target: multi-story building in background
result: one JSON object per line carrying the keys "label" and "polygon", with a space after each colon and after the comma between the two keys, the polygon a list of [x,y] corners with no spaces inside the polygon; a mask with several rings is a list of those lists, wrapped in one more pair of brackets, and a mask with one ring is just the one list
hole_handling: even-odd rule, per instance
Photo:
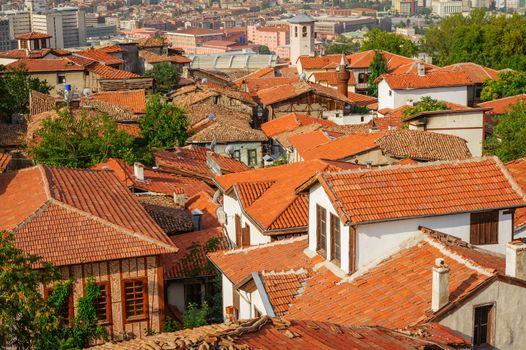
{"label": "multi-story building in background", "polygon": [[202,28],[189,28],[174,32],[170,32],[166,34],[167,39],[172,45],[174,47],[183,49],[185,53],[190,54],[196,54],[196,48],[200,46],[204,43],[208,41],[215,40],[222,40],[225,38],[225,34],[221,31]]}
{"label": "multi-story building in background", "polygon": [[44,13],[34,13],[31,15],[32,31],[47,33],[52,35],[51,47],[62,49],[63,48],[68,48],[86,46],[86,31],[85,16],[84,12],[77,7],[60,7]]}
{"label": "multi-story building in background", "polygon": [[10,38],[10,22],[8,18],[7,17],[3,17],[1,18],[0,19],[0,51],[7,51],[12,49],[14,45],[14,41]]}
{"label": "multi-story building in background", "polygon": [[31,32],[31,19],[29,11],[20,11],[13,10],[7,11],[0,12],[0,17],[9,19],[9,32],[10,38],[13,42],[11,48],[16,48],[16,36],[26,33]]}
{"label": "multi-story building in background", "polygon": [[259,45],[267,46],[271,52],[276,52],[279,46],[290,45],[290,30],[289,26],[258,27],[256,26],[247,26],[247,35],[248,41],[253,43]]}

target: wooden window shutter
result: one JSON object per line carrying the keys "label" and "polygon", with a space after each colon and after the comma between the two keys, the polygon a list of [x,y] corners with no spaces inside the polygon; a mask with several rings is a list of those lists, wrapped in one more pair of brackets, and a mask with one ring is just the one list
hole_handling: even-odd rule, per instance
{"label": "wooden window shutter", "polygon": [[356,231],[355,227],[349,227],[349,272],[352,273],[356,271]]}
{"label": "wooden window shutter", "polygon": [[236,242],[236,246],[241,246],[242,242],[241,231],[241,220],[240,216],[236,214],[235,217],[235,228]]}
{"label": "wooden window shutter", "polygon": [[483,212],[477,213],[472,213],[470,216],[470,243],[475,245],[494,244],[498,244],[498,233],[499,213],[498,209],[494,211]]}
{"label": "wooden window shutter", "polygon": [[322,249],[321,248],[321,207],[318,205],[316,205],[316,250]]}
{"label": "wooden window shutter", "polygon": [[241,239],[242,241],[241,245],[244,246],[250,246],[250,226],[247,225],[247,226],[242,229],[242,235]]}
{"label": "wooden window shutter", "polygon": [[330,214],[330,250],[331,252],[330,256],[330,260],[333,260],[335,257],[335,219],[333,214]]}
{"label": "wooden window shutter", "polygon": [[240,296],[238,291],[234,289],[233,290],[233,306],[237,309],[235,310],[239,311],[240,305]]}

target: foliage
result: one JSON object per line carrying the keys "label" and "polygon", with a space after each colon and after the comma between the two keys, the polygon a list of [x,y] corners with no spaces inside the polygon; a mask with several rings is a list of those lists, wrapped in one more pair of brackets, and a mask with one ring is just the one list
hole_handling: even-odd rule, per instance
{"label": "foliage", "polygon": [[185,267],[185,275],[189,277],[197,277],[207,275],[210,271],[214,271],[211,263],[207,258],[207,262],[204,266],[200,266],[196,262],[200,261],[201,256],[207,253],[216,251],[219,247],[220,242],[220,238],[216,237],[212,237],[204,245],[198,244],[200,243],[194,241],[188,249],[186,254],[181,260],[181,265]]}
{"label": "foliage", "polygon": [[365,106],[353,105],[351,111],[352,113],[359,114],[365,114],[369,113],[370,109],[369,108]]}
{"label": "foliage", "polygon": [[354,42],[352,39],[349,39],[342,35],[339,35],[332,41],[327,44],[325,51],[326,54],[351,54],[359,50],[359,44]]}
{"label": "foliage", "polygon": [[395,33],[385,32],[377,28],[375,28],[365,34],[363,42],[360,49],[363,51],[370,50],[382,50],[408,57],[414,57],[418,52],[418,48],[416,44],[400,35]]}
{"label": "foliage", "polygon": [[169,316],[166,316],[164,324],[163,332],[173,332],[180,329],[180,325],[174,319],[168,315]]}
{"label": "foliage", "polygon": [[423,98],[412,107],[405,109],[403,113],[404,118],[414,115],[421,112],[432,111],[444,110],[448,110],[449,108],[445,102],[434,99],[428,96],[424,96]]}
{"label": "foliage", "polygon": [[269,46],[262,45],[260,46],[259,47],[259,54],[263,54],[267,55],[272,53],[270,51],[268,47]]}
{"label": "foliage", "polygon": [[30,90],[35,90],[44,93],[48,93],[52,88],[46,81],[42,81],[36,78],[32,78],[27,72],[24,67],[18,68],[14,70],[6,71],[4,67],[0,65],[0,71],[2,75],[0,79],[0,117],[2,117],[5,121],[15,113],[23,114],[28,112],[29,98]]}
{"label": "foliage", "polygon": [[57,110],[58,117],[44,120],[42,127],[36,134],[39,142],[31,145],[30,153],[37,162],[54,166],[77,167],[85,168],[106,160],[109,157],[121,157],[132,151],[134,146],[133,137],[121,130],[117,130],[117,123],[105,113],[87,114],[84,110],[77,116],[67,109]]}
{"label": "foliage", "polygon": [[183,328],[193,328],[202,326],[207,325],[208,306],[207,302],[203,302],[200,309],[197,304],[193,303],[189,303],[183,315]]}
{"label": "foliage", "polygon": [[474,9],[465,17],[461,14],[454,14],[443,19],[438,23],[429,27],[422,41],[422,49],[434,58],[434,64],[447,65],[462,62],[472,62],[496,69],[509,68],[521,70],[526,69],[526,28],[526,18],[514,14],[508,17],[503,14],[488,13],[483,9]]}
{"label": "foliage", "polygon": [[493,131],[493,135],[485,141],[484,148],[486,153],[496,155],[504,162],[506,162],[524,157],[526,156],[526,142],[524,142],[526,135],[526,105],[524,102],[520,102],[510,108],[510,111],[506,114],[496,118],[497,124]]}
{"label": "foliage", "polygon": [[509,96],[513,96],[526,93],[526,72],[518,72],[514,71],[512,72],[505,72],[499,73],[500,80],[487,80],[484,82],[484,86],[480,96],[482,101],[487,101]]}
{"label": "foliage", "polygon": [[375,54],[369,68],[370,71],[368,83],[368,87],[370,95],[377,97],[378,95],[378,86],[374,81],[380,76],[388,72],[388,67],[386,59],[383,55],[379,50],[375,50]]}
{"label": "foliage", "polygon": [[146,114],[140,121],[141,132],[149,146],[163,148],[170,148],[176,145],[183,146],[189,134],[187,130],[188,126],[188,122],[186,116],[185,111],[179,107],[169,103],[164,102],[159,94],[154,94],[149,97],[146,106]]}
{"label": "foliage", "polygon": [[[37,348],[40,339],[50,332],[56,331],[59,327],[58,319],[53,317],[53,309],[43,298],[40,292],[40,285],[51,283],[60,277],[57,269],[47,263],[42,263],[41,259],[33,255],[26,254],[14,245],[14,236],[5,232],[0,232],[0,306],[0,344],[10,343],[17,349]],[[33,265],[41,263],[43,264],[39,270],[33,269]]]}
{"label": "foliage", "polygon": [[165,62],[154,65],[153,68],[145,72],[145,76],[148,76],[154,78],[155,84],[154,83],[155,92],[164,94],[170,92],[178,86],[179,80],[179,74],[175,66],[168,62]]}

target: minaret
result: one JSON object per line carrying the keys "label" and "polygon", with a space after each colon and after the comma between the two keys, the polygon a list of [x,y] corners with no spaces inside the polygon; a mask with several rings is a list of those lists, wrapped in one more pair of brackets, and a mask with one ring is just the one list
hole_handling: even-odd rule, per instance
{"label": "minaret", "polygon": [[350,73],[345,62],[344,56],[342,53],[340,64],[337,66],[336,71],[337,88],[338,92],[346,96],[347,98],[348,94],[348,85],[350,77]]}

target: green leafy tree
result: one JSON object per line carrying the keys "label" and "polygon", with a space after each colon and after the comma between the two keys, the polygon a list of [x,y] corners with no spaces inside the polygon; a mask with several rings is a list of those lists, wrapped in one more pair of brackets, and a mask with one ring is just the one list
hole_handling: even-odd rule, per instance
{"label": "green leafy tree", "polygon": [[[59,328],[59,320],[53,316],[54,310],[51,305],[46,302],[40,292],[40,285],[51,283],[59,278],[58,270],[49,264],[43,262],[37,256],[26,254],[14,245],[14,236],[5,232],[0,232],[0,345],[8,343],[19,349],[41,348],[42,341],[48,334],[56,332]],[[32,267],[37,264],[42,264],[41,268],[37,270]]]}
{"label": "green leafy tree", "polygon": [[385,32],[377,28],[375,28],[365,34],[363,42],[361,46],[361,51],[372,50],[382,50],[408,57],[414,57],[418,52],[418,48],[416,44],[400,35],[395,33]]}
{"label": "green leafy tree", "polygon": [[263,54],[267,55],[272,53],[270,51],[268,47],[269,46],[262,45],[260,46],[259,47],[259,54]]}
{"label": "green leafy tree", "polygon": [[445,102],[434,99],[428,96],[424,96],[423,98],[412,107],[405,109],[403,113],[404,118],[414,115],[421,112],[433,111],[442,110],[448,110],[449,108]]}
{"label": "green leafy tree", "polygon": [[381,51],[375,49],[375,54],[371,63],[369,67],[370,73],[368,83],[369,93],[373,96],[378,96],[378,86],[375,80],[380,76],[388,72],[388,67],[387,62]]}
{"label": "green leafy tree", "polygon": [[89,114],[84,111],[77,116],[67,109],[57,110],[58,117],[44,120],[42,127],[36,134],[38,141],[30,146],[30,152],[37,162],[50,165],[59,166],[85,168],[104,161],[110,157],[122,157],[133,151],[134,145],[133,137],[121,130],[117,130],[117,123],[106,114],[102,113]]}
{"label": "green leafy tree", "polygon": [[351,54],[359,50],[359,44],[354,42],[352,39],[349,39],[342,35],[339,35],[332,41],[327,44],[325,51],[326,54]]}
{"label": "green leafy tree", "polygon": [[481,95],[481,100],[486,101],[526,93],[526,72],[521,72],[512,71],[506,72],[499,73],[499,80],[491,80],[489,79],[484,82],[484,86]]}
{"label": "green leafy tree", "polygon": [[23,66],[13,70],[5,70],[5,67],[0,66],[0,72],[3,74],[0,78],[0,115],[4,120],[8,120],[12,115],[17,113],[22,114],[29,112],[29,98],[30,90],[35,90],[44,93],[48,93],[52,88],[46,81],[42,81],[36,78],[32,78]]}
{"label": "green leafy tree", "polygon": [[187,130],[188,124],[185,111],[176,105],[164,102],[159,94],[155,94],[150,96],[147,102],[145,116],[140,121],[141,132],[149,146],[160,148],[170,148],[176,145],[183,145],[189,135]]}
{"label": "green leafy tree", "polygon": [[193,303],[189,303],[183,315],[183,328],[193,328],[203,326],[208,324],[207,322],[208,310],[208,306],[207,302],[203,302],[200,309],[197,304]]}
{"label": "green leafy tree", "polygon": [[154,65],[153,68],[145,72],[145,75],[154,78],[155,84],[154,83],[155,92],[164,94],[170,92],[178,86],[179,80],[179,74],[175,66],[166,62],[165,62]]}
{"label": "green leafy tree", "polygon": [[508,113],[496,118],[497,124],[493,131],[493,135],[487,139],[484,145],[485,153],[498,156],[503,162],[507,162],[513,160],[521,158],[526,156],[526,142],[524,142],[526,135],[526,105],[524,102],[520,102],[511,107]]}

